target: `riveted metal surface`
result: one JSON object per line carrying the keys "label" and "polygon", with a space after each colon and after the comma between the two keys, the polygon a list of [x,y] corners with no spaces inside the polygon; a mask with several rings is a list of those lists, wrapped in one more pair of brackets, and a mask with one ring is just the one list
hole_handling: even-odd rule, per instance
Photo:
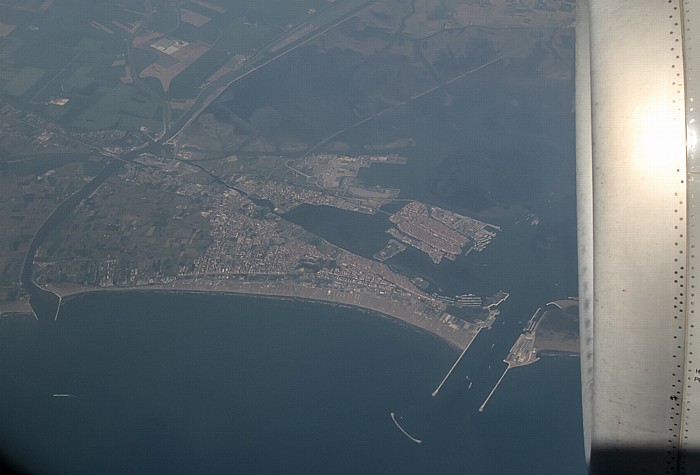
{"label": "riveted metal surface", "polygon": [[[686,354],[688,291],[688,246],[686,145],[682,0],[593,0],[589,1],[591,165],[590,193],[592,238],[586,237],[592,256],[580,261],[580,267],[593,264],[593,273],[583,274],[592,285],[592,361],[586,361],[584,339],[582,365],[583,373],[592,368],[589,440],[594,453],[651,453],[653,457],[628,457],[624,473],[679,473],[684,409],[689,406],[683,391],[687,361]],[[586,190],[578,189],[579,197],[586,197]]]}

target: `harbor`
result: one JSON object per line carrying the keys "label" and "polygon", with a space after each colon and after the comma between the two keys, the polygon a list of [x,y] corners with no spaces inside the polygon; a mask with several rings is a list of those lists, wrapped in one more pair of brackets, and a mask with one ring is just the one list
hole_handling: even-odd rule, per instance
{"label": "harbor", "polygon": [[507,365],[501,376],[479,408],[479,412],[484,412],[486,406],[498,387],[501,383],[510,369],[531,364],[539,360],[536,349],[534,345],[536,331],[543,314],[542,309],[540,306],[528,321],[522,332],[510,350],[504,361]]}
{"label": "harbor", "polygon": [[436,397],[440,390],[446,382],[452,373],[464,356],[471,345],[482,329],[486,328],[491,329],[496,317],[500,312],[497,308],[499,304],[505,301],[509,295],[507,292],[500,291],[494,298],[496,300],[483,308],[489,310],[489,315],[485,320],[477,322],[476,324],[469,324],[468,340],[465,344],[464,349],[460,355],[446,374],[434,391],[431,393],[432,397]]}

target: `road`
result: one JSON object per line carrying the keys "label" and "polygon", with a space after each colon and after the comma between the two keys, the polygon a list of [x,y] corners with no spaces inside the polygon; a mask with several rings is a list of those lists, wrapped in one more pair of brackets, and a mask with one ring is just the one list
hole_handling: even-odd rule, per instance
{"label": "road", "polygon": [[[232,85],[260,69],[270,64],[352,18],[358,13],[378,0],[368,0],[356,9],[332,22],[317,28],[312,33],[299,42],[290,47],[277,50],[273,56],[263,60],[258,64],[254,64],[256,60],[252,56],[241,68],[237,69],[210,83],[198,94],[193,105],[170,127],[157,142],[161,144],[173,144],[178,135],[184,130],[215,100]],[[288,38],[294,35],[299,29],[305,27],[304,22],[285,34]],[[285,39],[285,35],[274,39],[273,44],[278,44]],[[269,52],[269,47],[260,50]],[[247,66],[248,70],[242,70]]]}

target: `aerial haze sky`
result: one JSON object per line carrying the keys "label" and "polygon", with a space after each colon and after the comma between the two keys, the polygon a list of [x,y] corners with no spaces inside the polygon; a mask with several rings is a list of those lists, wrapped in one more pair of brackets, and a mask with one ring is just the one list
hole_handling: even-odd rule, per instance
{"label": "aerial haze sky", "polygon": [[8,468],[31,473],[211,472],[216,473],[584,473],[578,359],[573,68],[575,3],[571,0],[446,0],[127,0],[118,4],[100,1],[9,0],[0,6],[0,223],[0,382],[0,453]]}

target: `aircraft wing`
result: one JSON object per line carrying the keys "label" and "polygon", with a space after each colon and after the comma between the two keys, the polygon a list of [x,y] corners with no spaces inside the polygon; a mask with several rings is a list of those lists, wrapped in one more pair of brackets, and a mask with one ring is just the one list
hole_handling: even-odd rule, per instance
{"label": "aircraft wing", "polygon": [[585,439],[591,473],[678,474],[700,474],[700,158],[696,152],[700,69],[700,2],[693,0],[578,0],[577,5],[577,163],[581,356]]}

